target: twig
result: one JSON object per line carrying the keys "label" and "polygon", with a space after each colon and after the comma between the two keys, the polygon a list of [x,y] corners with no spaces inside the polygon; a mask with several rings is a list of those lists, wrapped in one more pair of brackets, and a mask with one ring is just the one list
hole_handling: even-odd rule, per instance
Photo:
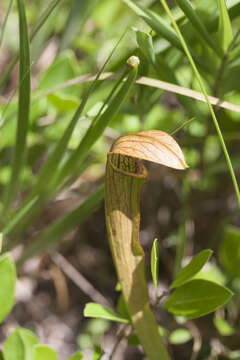
{"label": "twig", "polygon": [[117,340],[112,349],[111,353],[109,355],[109,360],[112,360],[121,342],[125,337],[126,335],[127,337],[127,331],[130,326],[129,324],[125,324],[121,329],[117,336]]}
{"label": "twig", "polygon": [[165,290],[167,291],[163,291],[161,295],[157,297],[152,307],[154,311],[155,309],[156,311],[156,309],[158,306],[161,300],[170,293],[170,290]]}
{"label": "twig", "polygon": [[[203,93],[171,83],[152,78],[148,77],[140,77],[136,79],[136,83],[157,88],[174,93],[195,99],[206,103],[206,100]],[[66,87],[74,85],[91,81],[95,80],[95,75],[93,76],[87,74],[72,79],[60,84],[57,86],[45,92],[38,93],[34,100],[34,101],[57,91]],[[240,106],[226,101],[224,101],[219,98],[212,96],[207,96],[211,104],[223,108],[237,112],[240,112]],[[115,74],[110,72],[100,74],[99,80],[105,80],[110,78]]]}
{"label": "twig", "polygon": [[111,304],[108,299],[107,299],[97,290],[96,290],[90,282],[74,267],[59,253],[55,252],[51,254],[50,255],[50,256],[53,262],[57,265],[58,265],[61,270],[86,294],[94,301],[108,306],[111,306]]}
{"label": "twig", "polygon": [[193,347],[192,354],[190,360],[196,360],[197,358],[197,356],[201,348],[202,344],[202,339],[201,334],[199,330],[195,324],[191,321],[189,321],[186,325],[186,326],[189,330],[191,333],[193,337]]}
{"label": "twig", "polygon": [[64,311],[68,310],[69,304],[69,294],[66,279],[61,269],[56,264],[52,264],[49,273],[54,283],[55,288],[56,292],[57,303],[59,310]]}

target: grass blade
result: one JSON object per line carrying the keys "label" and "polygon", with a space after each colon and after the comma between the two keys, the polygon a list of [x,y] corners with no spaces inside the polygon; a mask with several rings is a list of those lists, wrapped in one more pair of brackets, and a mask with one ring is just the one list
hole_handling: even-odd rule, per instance
{"label": "grass blade", "polygon": [[52,0],[50,4],[48,6],[43,12],[35,25],[32,29],[30,33],[30,41],[32,41],[38,32],[44,24],[53,11],[56,7],[62,0]]}
{"label": "grass blade", "polygon": [[10,0],[9,3],[7,11],[3,22],[0,36],[0,47],[1,47],[3,39],[5,29],[9,15],[12,7],[13,1],[14,0]]}
{"label": "grass blade", "polygon": [[[142,7],[138,4],[137,6],[132,0],[121,0],[124,2],[134,11],[159,35],[168,41],[171,45],[175,47],[182,52],[184,52],[176,33],[168,23],[162,19],[159,15],[152,11]],[[204,64],[204,63],[200,61],[199,57],[197,57],[193,55],[193,56],[195,60],[198,64],[205,72],[209,72],[209,67]]]}
{"label": "grass blade", "polygon": [[[130,66],[128,70],[129,74],[126,80],[114,98],[112,99],[107,108],[98,118],[98,115],[95,122],[89,129],[77,148],[62,167],[59,172],[56,182],[59,183],[65,178],[68,177],[75,168],[80,166],[87,155],[89,150],[102,134],[105,129],[109,123],[114,117],[117,113],[120,107],[125,100],[135,82],[137,74],[138,64]],[[122,76],[119,81],[119,84],[123,81]],[[126,74],[124,72],[124,77]]]}
{"label": "grass blade", "polygon": [[74,209],[50,225],[39,235],[25,248],[22,258],[19,260],[18,265],[21,265],[26,259],[46,250],[60,242],[63,237],[72,229],[84,221],[96,208],[103,199],[104,195],[104,186],[102,185],[82,203]]}
{"label": "grass blade", "polygon": [[66,27],[61,40],[59,51],[60,52],[67,48],[68,48],[72,41],[72,40],[76,38],[95,6],[99,0],[91,0],[85,1],[74,0],[72,3],[70,13],[67,22]]}
{"label": "grass blade", "polygon": [[33,189],[32,194],[36,194],[46,190],[46,184],[48,184],[49,189],[53,181],[54,181],[57,170],[59,165],[62,160],[65,153],[72,134],[77,123],[86,105],[90,95],[92,94],[96,87],[98,81],[107,64],[121,41],[125,35],[125,31],[111,52],[89,88],[74,115],[70,123],[66,129],[62,137],[59,141],[54,150],[47,160],[38,177],[37,182]]}
{"label": "grass blade", "polygon": [[181,43],[180,42],[176,34],[169,24],[164,21],[160,16],[153,12],[145,8],[144,8],[138,4],[136,4],[131,0],[123,0],[124,4],[125,3],[138,15],[153,29],[160,35],[164,38],[168,40],[172,45],[182,51]]}
{"label": "grass blade", "polygon": [[231,161],[225,142],[220,128],[215,113],[211,104],[202,79],[200,74],[190,53],[184,39],[178,26],[172,15],[170,10],[165,0],[160,0],[166,12],[171,20],[174,27],[178,35],[181,42],[183,48],[189,61],[195,75],[199,83],[201,90],[203,93],[207,103],[214,125],[216,129],[219,140],[223,150],[232,180],[235,191],[239,206],[240,208],[240,192],[238,184],[233,167]]}
{"label": "grass blade", "polygon": [[[37,181],[31,192],[26,200],[24,205],[28,210],[25,214],[23,221],[21,216],[19,216],[19,221],[15,222],[13,227],[11,227],[11,235],[16,233],[16,229],[18,235],[24,231],[28,225],[34,221],[34,220],[43,209],[46,204],[56,193],[60,189],[56,185],[56,176],[59,165],[62,160],[74,127],[79,118],[79,117],[83,110],[89,97],[94,89],[100,76],[102,71],[112,55],[121,40],[125,34],[125,31],[124,33],[109,56],[102,68],[95,78],[79,107],[73,117],[72,120],[63,135],[53,152],[49,157],[38,177]],[[78,168],[78,175],[87,167],[80,165],[80,169]],[[122,83],[122,77],[114,88],[115,89]],[[110,101],[115,91],[114,89],[110,95],[108,100]],[[38,198],[35,204],[31,200],[37,196]],[[16,211],[16,217],[21,210],[21,209]],[[28,206],[28,203],[33,203],[32,206]],[[10,242],[9,246],[12,247]]]}
{"label": "grass blade", "polygon": [[225,0],[218,0],[219,14],[219,24],[218,33],[219,43],[223,50],[225,54],[227,50],[233,39],[233,36],[231,24],[226,4]]}
{"label": "grass blade", "polygon": [[175,76],[173,71],[167,63],[162,57],[157,57],[155,51],[153,43],[152,36],[148,33],[137,30],[136,35],[137,43],[142,52],[149,62],[152,65],[156,72],[159,78],[163,80],[168,81],[175,83],[177,82],[177,80]]}
{"label": "grass blade", "polygon": [[20,58],[19,83],[18,109],[17,132],[12,164],[12,170],[10,182],[6,192],[4,207],[6,211],[9,207],[17,192],[19,185],[21,172],[23,168],[26,150],[26,142],[28,130],[30,103],[30,94],[31,90],[30,79],[30,54],[28,32],[27,22],[23,0],[17,0],[18,7],[19,23],[19,36]]}
{"label": "grass blade", "polygon": [[201,19],[194,10],[189,0],[176,0],[176,2],[185,14],[201,39],[202,39],[204,44],[206,44],[207,43],[210,47],[217,55],[221,57],[222,53],[221,49],[218,48],[213,41]]}
{"label": "grass blade", "polygon": [[[34,27],[32,29],[29,36],[30,42],[32,41],[45,22],[51,14],[52,12],[61,0],[52,0],[52,1],[40,17],[38,21]],[[16,54],[6,69],[3,75],[1,76],[0,81],[0,90],[3,88],[7,81],[11,72],[18,61],[19,59],[19,54]]]}
{"label": "grass blade", "polygon": [[16,225],[18,223],[19,223],[32,208],[36,203],[37,199],[37,196],[30,201],[25,204],[25,206],[21,206],[20,211],[15,214],[11,217],[11,219],[3,229],[2,232],[3,235],[6,236],[9,234]]}
{"label": "grass blade", "polygon": [[[178,80],[174,73],[174,71],[166,62],[163,57],[157,57],[154,49],[151,35],[141,31],[137,31],[137,42],[139,46],[143,53],[155,70],[159,78],[167,81],[172,83],[179,84]],[[181,95],[177,95],[179,102],[188,110],[190,114],[195,116],[199,116],[199,112],[198,109],[193,102],[189,99]]]}

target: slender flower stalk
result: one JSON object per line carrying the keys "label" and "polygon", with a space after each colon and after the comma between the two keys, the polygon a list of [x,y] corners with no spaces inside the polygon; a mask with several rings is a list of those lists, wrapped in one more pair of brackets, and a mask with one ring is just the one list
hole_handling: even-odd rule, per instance
{"label": "slender flower stalk", "polygon": [[114,144],[108,155],[106,170],[106,187],[105,192],[106,222],[111,249],[122,291],[127,305],[132,324],[149,360],[170,360],[169,355],[160,335],[155,317],[150,307],[147,283],[145,275],[145,259],[144,252],[139,242],[140,208],[139,209],[141,191],[147,177],[147,171],[145,167],[138,158],[156,162],[168,166],[178,169],[183,169],[187,167],[185,163],[183,155],[180,148],[171,136],[161,131],[144,131],[137,134],[125,135],[119,138]]}

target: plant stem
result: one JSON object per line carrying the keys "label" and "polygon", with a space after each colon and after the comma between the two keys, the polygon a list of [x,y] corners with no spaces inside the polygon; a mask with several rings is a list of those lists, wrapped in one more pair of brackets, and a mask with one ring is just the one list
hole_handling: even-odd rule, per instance
{"label": "plant stem", "polygon": [[218,93],[221,82],[225,71],[228,60],[228,53],[225,53],[222,59],[220,66],[218,70],[217,77],[215,83],[213,87],[213,92],[214,96],[218,96]]}
{"label": "plant stem", "polygon": [[110,355],[109,356],[109,360],[112,360],[121,342],[126,336],[127,329],[129,328],[129,324],[125,324],[122,328],[117,336],[117,340],[116,343],[115,343]]}
{"label": "plant stem", "polygon": [[148,288],[145,276],[145,258],[143,250],[139,242],[140,211],[139,205],[141,191],[146,178],[147,172],[143,164],[136,159],[118,154],[109,153],[106,169],[106,187],[105,191],[106,221],[110,244],[118,275],[133,326],[149,360],[169,360],[169,356],[166,348],[159,333],[157,323],[149,304]]}

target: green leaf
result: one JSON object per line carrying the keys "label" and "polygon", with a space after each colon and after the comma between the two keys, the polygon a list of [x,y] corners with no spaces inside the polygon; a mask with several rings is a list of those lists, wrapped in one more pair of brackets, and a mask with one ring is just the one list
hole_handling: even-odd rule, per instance
{"label": "green leaf", "polygon": [[100,346],[96,346],[95,345],[94,350],[92,357],[92,360],[99,360],[103,354],[103,352]]}
{"label": "green leaf", "polygon": [[207,263],[194,277],[194,279],[199,279],[211,281],[215,283],[217,283],[224,286],[226,283],[226,277],[225,275],[215,263]]}
{"label": "green leaf", "polygon": [[102,335],[107,331],[108,331],[111,325],[109,321],[105,319],[99,318],[94,318],[90,320],[89,319],[86,329],[87,333],[91,334],[93,338],[94,337],[100,336]]}
{"label": "green leaf", "polygon": [[69,360],[82,360],[84,358],[84,354],[81,352],[79,351],[77,352],[70,357]]}
{"label": "green leaf", "polygon": [[226,52],[233,39],[233,35],[232,30],[231,23],[226,4],[226,0],[218,0],[219,14],[219,23],[218,34],[219,42],[224,52]]}
{"label": "green leaf", "polygon": [[151,271],[154,284],[156,289],[158,289],[159,270],[159,252],[158,243],[158,239],[155,239],[153,243],[152,249],[151,252]]}
{"label": "green leaf", "polygon": [[73,0],[71,3],[71,8],[65,29],[64,30],[61,41],[59,50],[60,52],[65,49],[70,47],[72,41],[77,38],[78,35],[81,31],[83,26],[87,20],[98,0],[81,1],[77,0]]}
{"label": "green leaf", "polygon": [[39,344],[39,345],[34,346],[34,353],[33,360],[57,360],[57,353],[50,347],[46,345]]}
{"label": "green leaf", "polygon": [[201,19],[193,8],[189,0],[176,0],[176,2],[185,14],[201,39],[203,40],[203,42],[208,44],[212,50],[214,50],[217,54],[221,56],[221,51],[215,44],[204,25]]}
{"label": "green leaf", "polygon": [[203,80],[191,54],[186,42],[183,37],[181,32],[167,3],[166,0],[161,0],[165,10],[169,17],[178,36],[183,48],[186,55],[189,61],[193,71],[199,84],[199,85],[208,105],[208,108],[212,118],[220,142],[222,147],[223,152],[225,156],[226,162],[228,166],[230,174],[232,178],[233,186],[235,191],[239,206],[240,206],[240,191],[232,163],[226,146],[225,141],[216,116],[213,108],[209,99]]}
{"label": "green leaf", "polygon": [[2,24],[0,32],[0,47],[1,47],[3,39],[4,33],[6,26],[9,15],[12,7],[13,1],[14,0],[10,0],[9,3],[7,11]]}
{"label": "green leaf", "polygon": [[12,308],[12,307],[14,303],[14,298],[16,278],[16,272],[15,265],[10,255],[8,254],[4,254],[0,259],[0,285],[1,283],[0,290],[0,322],[2,322],[6,317]]}
{"label": "green leaf", "polygon": [[192,339],[192,335],[190,331],[189,330],[184,328],[180,328],[180,329],[175,330],[171,333],[169,337],[169,341],[171,344],[178,345],[183,344],[187,342]]}
{"label": "green leaf", "polygon": [[53,93],[53,94],[48,95],[48,100],[55,106],[57,110],[62,111],[60,112],[71,110],[76,110],[79,105],[79,99],[75,96],[68,94],[57,93]]}
{"label": "green leaf", "polygon": [[30,200],[32,201],[30,201],[25,204],[21,204],[21,206],[18,212],[14,214],[10,220],[3,229],[2,233],[3,233],[4,236],[8,235],[9,231],[10,233],[17,223],[24,219],[26,214],[28,213],[29,209],[31,209],[36,202],[38,198],[36,195],[35,197]]}
{"label": "green leaf", "polygon": [[[178,80],[174,73],[174,69],[170,67],[163,57],[164,56],[157,56],[154,49],[152,37],[150,34],[137,30],[136,32],[138,45],[145,56],[152,65],[156,72],[159,79],[176,84],[181,85]],[[186,108],[189,112],[189,113],[195,115],[197,118],[199,115],[197,108],[194,104],[191,99],[180,95],[176,95],[178,99],[185,109]]]}
{"label": "green leaf", "polygon": [[128,311],[126,302],[122,293],[119,297],[117,305],[117,309],[116,307],[118,313],[125,318],[129,320],[130,323],[130,317]]}
{"label": "green leaf", "polygon": [[[85,107],[90,96],[94,91],[97,85],[98,80],[119,44],[123,37],[121,37],[109,55],[107,59],[99,71],[97,75],[85,94],[79,106],[75,112],[70,122],[61,138],[58,142],[55,148],[48,158],[41,170],[32,193],[37,193],[46,191],[46,182],[50,188],[51,183],[54,192],[56,187],[55,181],[57,181],[56,176],[59,166],[62,161],[68,146],[69,141],[81,115]],[[89,153],[90,145],[84,155],[86,156]],[[71,169],[70,167],[69,172],[73,172],[73,164],[71,164]],[[113,95],[115,91],[111,91],[111,95]],[[62,178],[64,178],[65,174],[62,174]],[[85,138],[87,134],[83,137]],[[93,139],[96,141],[98,139]],[[83,150],[82,148],[79,150]],[[79,158],[78,163],[79,165]]]}
{"label": "green leaf", "polygon": [[152,36],[149,34],[145,32],[134,29],[136,32],[136,37],[138,45],[142,51],[143,53],[149,61],[154,67],[157,65],[156,62],[156,57],[153,44]]}
{"label": "green leaf", "polygon": [[132,346],[135,347],[141,344],[140,343],[138,336],[137,338],[137,335],[134,334],[130,334],[127,338],[128,344],[128,346]]}
{"label": "green leaf", "polygon": [[226,320],[218,316],[215,316],[214,319],[214,324],[220,334],[220,335],[224,336],[228,336],[232,335],[237,332],[236,331]]}
{"label": "green leaf", "polygon": [[52,247],[58,243],[62,238],[65,235],[73,228],[78,225],[86,219],[96,208],[103,199],[104,195],[104,186],[99,186],[94,192],[94,193],[90,195],[79,205],[68,213],[61,217],[51,224],[44,229],[44,231],[34,238],[28,246],[24,250],[22,258],[19,260],[18,264],[20,264],[30,257],[35,255],[40,252]]}
{"label": "green leaf", "polygon": [[[102,134],[105,129],[108,125],[110,121],[114,119],[118,112],[121,106],[124,102],[129,94],[135,82],[138,70],[138,64],[135,66],[130,66],[127,71],[128,75],[125,82],[123,82],[123,78],[121,77],[118,82],[113,89],[111,93],[115,93],[116,88],[118,88],[120,84],[122,85],[119,90],[113,98],[109,101],[109,105],[103,113],[99,112],[93,122],[88,129],[85,135],[74,152],[71,155],[59,171],[59,175],[56,181],[58,182],[62,179],[67,176],[73,171],[76,164],[80,165],[89,152],[89,150]],[[110,93],[109,97],[112,97]]]}
{"label": "green leaf", "polygon": [[[52,0],[44,11],[40,16],[37,22],[32,28],[30,35],[30,41],[32,41],[38,32],[44,24],[55,8],[59,3],[62,0]],[[3,87],[6,83],[11,72],[18,61],[19,57],[19,54],[16,54],[15,56],[7,67],[0,79],[0,89],[4,88]]]}
{"label": "green leaf", "polygon": [[224,305],[232,296],[232,292],[228,289],[224,287],[213,282],[198,279],[196,280],[192,280],[186,283],[182,286],[174,291],[169,297],[165,303],[163,307],[168,311],[176,315],[184,315],[191,319],[200,317],[214,311],[218,308]]}
{"label": "green leaf", "polygon": [[179,273],[176,278],[171,285],[170,288],[171,289],[178,287],[182,285],[193,278],[202,268],[209,259],[213,251],[209,250],[204,250],[198,254],[191,260],[189,264],[182,269]]}
{"label": "green leaf", "polygon": [[228,272],[231,276],[236,277],[240,277],[240,265],[239,267],[240,261],[240,228],[233,226],[227,226],[224,233],[224,237],[221,244],[219,253],[220,261],[222,265]]}
{"label": "green leaf", "polygon": [[100,318],[112,321],[128,323],[130,321],[119,314],[115,312],[112,308],[106,307],[96,303],[87,303],[84,309],[84,315],[85,317],[89,317]]}
{"label": "green leaf", "polygon": [[[172,27],[156,13],[148,9],[141,6],[141,5],[137,4],[131,0],[123,0],[126,4],[148,24],[159,36],[165,39],[174,47],[183,52],[183,49],[176,33]],[[208,71],[208,66],[201,61],[200,61],[199,57],[198,57],[193,54],[193,57],[198,65],[199,65],[206,71]]]}
{"label": "green leaf", "polygon": [[159,15],[145,8],[138,4],[137,4],[131,0],[122,0],[136,13],[154,30],[161,36],[167,40],[175,47],[182,51],[181,43],[180,42],[175,32],[168,23],[163,20]]}
{"label": "green leaf", "polygon": [[19,25],[19,43],[20,53],[19,76],[18,110],[17,131],[13,156],[11,178],[8,186],[6,190],[6,194],[4,203],[6,212],[16,194],[19,186],[20,175],[24,165],[25,160],[26,144],[29,120],[30,100],[31,87],[30,84],[30,71],[31,67],[30,62],[30,54],[28,32],[28,28],[24,4],[23,0],[17,0],[18,7]]}
{"label": "green leaf", "polygon": [[[47,68],[47,69],[43,74],[40,80],[39,86],[39,90],[46,91],[76,76],[78,72],[76,66],[77,68],[76,60],[75,56],[73,52],[69,50],[63,53],[56,59],[52,65]],[[58,91],[61,93],[71,95],[78,90],[75,85],[70,87],[61,89]]]}
{"label": "green leaf", "polygon": [[4,360],[32,360],[33,358],[33,349],[36,344],[38,344],[38,339],[35,334],[30,331],[30,330],[22,328],[16,328],[7,339],[4,344],[3,355],[4,353]]}

